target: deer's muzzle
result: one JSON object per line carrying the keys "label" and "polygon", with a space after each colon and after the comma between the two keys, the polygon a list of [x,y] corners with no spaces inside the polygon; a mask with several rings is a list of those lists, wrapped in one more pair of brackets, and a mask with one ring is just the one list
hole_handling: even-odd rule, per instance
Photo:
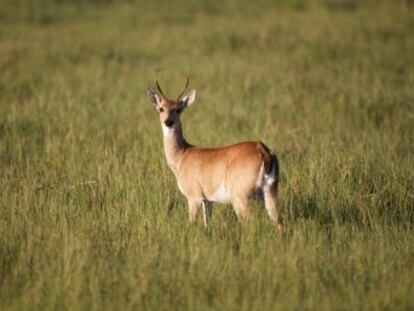
{"label": "deer's muzzle", "polygon": [[168,119],[164,122],[167,127],[172,127],[174,123],[174,121],[169,119]]}

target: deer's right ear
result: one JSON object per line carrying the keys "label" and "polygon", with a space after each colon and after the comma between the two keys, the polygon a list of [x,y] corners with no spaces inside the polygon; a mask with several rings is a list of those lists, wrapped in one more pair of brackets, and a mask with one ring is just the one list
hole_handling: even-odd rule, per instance
{"label": "deer's right ear", "polygon": [[157,94],[156,90],[155,92],[152,88],[149,88],[147,91],[147,98],[149,102],[153,104],[156,108],[159,108],[161,101],[161,97]]}
{"label": "deer's right ear", "polygon": [[182,109],[186,109],[185,108],[193,103],[195,99],[196,93],[197,92],[193,89],[184,96],[183,97],[180,101],[179,104]]}

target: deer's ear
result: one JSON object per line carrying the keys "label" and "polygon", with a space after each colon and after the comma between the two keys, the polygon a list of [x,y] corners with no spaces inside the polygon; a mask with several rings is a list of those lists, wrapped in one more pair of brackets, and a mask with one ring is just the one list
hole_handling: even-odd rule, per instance
{"label": "deer's ear", "polygon": [[190,105],[194,103],[196,94],[196,91],[193,89],[184,96],[183,95],[182,99],[181,99],[179,104],[182,109],[183,109]]}
{"label": "deer's ear", "polygon": [[157,108],[159,107],[161,102],[161,97],[157,94],[156,90],[155,92],[152,88],[149,88],[147,91],[147,98],[150,103],[151,103]]}

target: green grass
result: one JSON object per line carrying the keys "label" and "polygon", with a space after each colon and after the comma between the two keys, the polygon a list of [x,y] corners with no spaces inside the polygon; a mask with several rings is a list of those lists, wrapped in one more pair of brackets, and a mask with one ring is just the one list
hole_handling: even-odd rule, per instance
{"label": "green grass", "polygon": [[[0,310],[142,310],[413,310],[414,304],[414,8],[412,1],[297,0],[293,1],[260,1],[254,5],[247,1],[189,1],[140,3],[103,1],[2,1],[0,10]],[[196,103],[182,118],[187,139],[196,145],[217,146],[252,139],[265,141],[279,156],[282,176],[281,202],[289,229],[284,237],[277,236],[261,205],[252,204],[253,222],[242,228],[229,206],[216,205],[211,226],[206,231],[200,222],[192,228],[187,225],[186,204],[165,161],[162,150],[162,136],[157,114],[144,98],[147,87],[152,86],[156,68],[162,68],[159,77],[167,93],[175,97],[189,74],[198,93]]]}

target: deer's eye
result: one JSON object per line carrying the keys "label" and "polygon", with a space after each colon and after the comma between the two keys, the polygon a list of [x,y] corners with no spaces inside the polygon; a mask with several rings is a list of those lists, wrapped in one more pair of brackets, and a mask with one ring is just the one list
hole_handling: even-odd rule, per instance
{"label": "deer's eye", "polygon": [[160,106],[159,111],[160,113],[164,111],[165,110],[161,107]]}

